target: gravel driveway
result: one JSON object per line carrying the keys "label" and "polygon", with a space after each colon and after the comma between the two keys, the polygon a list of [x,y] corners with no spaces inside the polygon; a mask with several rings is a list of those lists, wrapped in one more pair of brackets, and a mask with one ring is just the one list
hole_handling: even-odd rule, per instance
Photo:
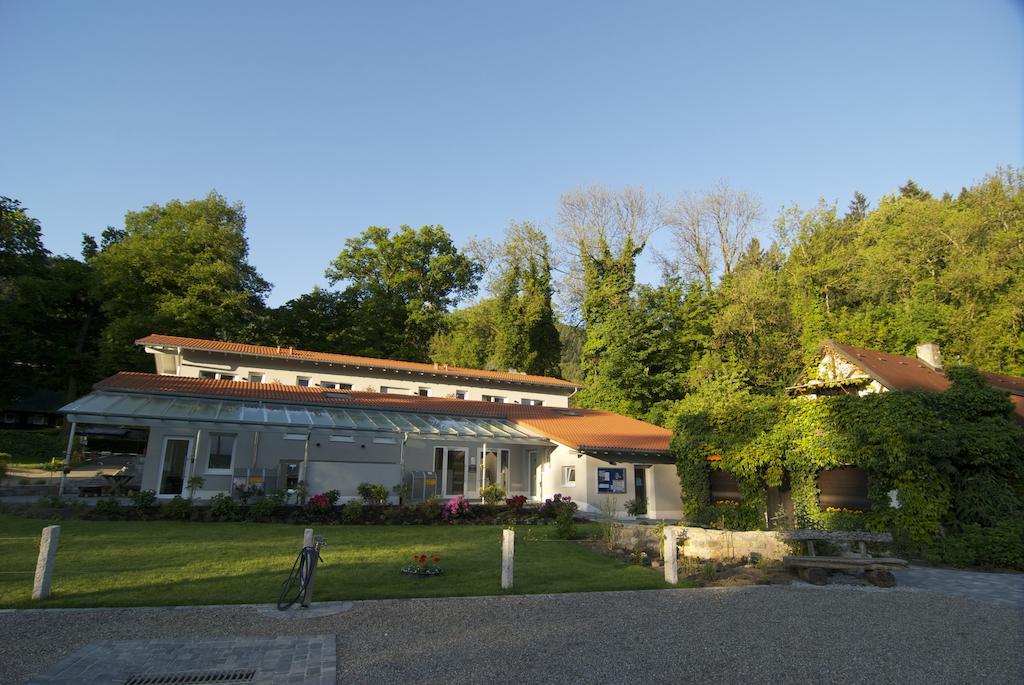
{"label": "gravel driveway", "polygon": [[92,641],[239,636],[337,635],[337,683],[460,682],[561,682],[584,683],[655,682],[778,682],[1024,683],[1024,616],[1019,608],[997,606],[929,592],[863,592],[840,587],[812,592],[789,586],[356,602],[347,612],[316,618],[287,618],[261,613],[251,607],[171,609],[72,610],[0,612],[0,682],[15,683],[44,672],[65,655]]}

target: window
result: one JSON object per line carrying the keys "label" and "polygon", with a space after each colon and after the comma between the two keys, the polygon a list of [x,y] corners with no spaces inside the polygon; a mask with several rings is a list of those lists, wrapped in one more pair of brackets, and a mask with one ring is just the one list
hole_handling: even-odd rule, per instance
{"label": "window", "polygon": [[209,453],[207,467],[207,472],[222,471],[226,471],[230,472],[232,468],[233,456],[236,435],[230,434],[211,433],[210,438]]}
{"label": "window", "polygon": [[455,395],[456,399],[463,400],[467,399],[467,392],[462,390],[456,390]]}
{"label": "window", "polygon": [[33,425],[47,425],[47,420],[44,415],[32,415],[30,422]]}
{"label": "window", "polygon": [[523,405],[532,406],[543,406],[543,400],[535,399],[524,398],[519,402]]}
{"label": "window", "polygon": [[4,415],[4,423],[17,423],[17,415],[12,412],[6,412]]}
{"label": "window", "polygon": [[199,370],[199,378],[225,380],[232,381],[235,377],[233,374],[229,374],[205,370]]}
{"label": "window", "polygon": [[331,443],[332,442],[341,442],[350,443],[354,442],[354,437],[350,435],[331,435],[329,439]]}
{"label": "window", "polygon": [[868,480],[867,473],[859,467],[848,466],[821,471],[817,477],[817,484],[819,491],[819,506],[823,508],[838,508],[867,511],[872,507],[868,494]]}
{"label": "window", "polygon": [[255,383],[264,383],[264,374],[260,373],[250,372],[248,375],[248,382]]}
{"label": "window", "polygon": [[426,397],[430,396],[430,390],[431,389],[427,388],[419,387],[417,393],[420,396]]}
{"label": "window", "polygon": [[742,498],[739,488],[738,482],[734,475],[726,471],[715,468],[711,468],[709,476],[710,495],[712,502],[733,501],[740,501]]}
{"label": "window", "polygon": [[563,466],[562,471],[562,486],[571,487],[575,486],[576,482],[576,466]]}
{"label": "window", "polygon": [[320,381],[318,385],[322,388],[328,389],[345,390],[351,390],[353,385],[349,384],[330,381]]}
{"label": "window", "polygon": [[397,444],[397,439],[390,437],[374,437],[372,441],[374,445],[375,444]]}
{"label": "window", "polygon": [[312,378],[306,377],[297,377],[296,385],[300,387],[309,387]]}
{"label": "window", "polygon": [[482,400],[486,402],[503,403],[505,402],[505,398],[500,396],[483,395]]}

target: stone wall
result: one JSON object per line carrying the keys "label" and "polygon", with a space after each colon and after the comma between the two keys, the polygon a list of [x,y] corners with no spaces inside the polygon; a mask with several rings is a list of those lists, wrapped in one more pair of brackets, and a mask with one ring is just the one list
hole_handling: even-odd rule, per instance
{"label": "stone wall", "polygon": [[[792,553],[788,544],[774,531],[730,531],[706,529],[695,527],[677,526],[681,556],[709,560],[723,560],[738,559],[755,555],[771,560],[779,560]],[[635,524],[616,524],[613,544],[616,548],[627,550],[641,547],[652,551],[661,549],[655,527]]]}
{"label": "stone wall", "polygon": [[683,541],[681,553],[686,557],[721,560],[749,557],[753,554],[772,560],[780,560],[785,556],[791,554],[788,544],[772,531],[733,531],[715,530],[692,527],[680,527],[680,537]]}

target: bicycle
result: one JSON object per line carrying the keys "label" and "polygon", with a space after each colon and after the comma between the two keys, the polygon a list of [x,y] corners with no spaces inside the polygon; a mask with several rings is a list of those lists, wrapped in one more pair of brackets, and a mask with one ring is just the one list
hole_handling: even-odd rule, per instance
{"label": "bicycle", "polygon": [[319,551],[326,546],[326,540],[321,536],[315,536],[313,546],[304,546],[295,561],[289,576],[282,584],[282,588],[277,603],[278,610],[283,611],[288,609],[302,598],[303,606],[308,606],[307,602],[306,593],[312,582],[318,561],[323,561]]}

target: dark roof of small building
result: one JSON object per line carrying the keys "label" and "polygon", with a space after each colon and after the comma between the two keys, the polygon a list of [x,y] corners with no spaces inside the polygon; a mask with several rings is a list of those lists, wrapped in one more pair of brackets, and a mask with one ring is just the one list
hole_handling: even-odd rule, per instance
{"label": "dark roof of small building", "polygon": [[[947,390],[951,385],[951,381],[940,371],[936,371],[915,357],[903,356],[855,347],[826,339],[821,347],[831,349],[859,368],[889,390],[919,390],[939,392]],[[992,386],[1010,392],[1010,398],[1018,421],[1024,424],[1024,378],[988,372],[982,372],[984,376]]]}

